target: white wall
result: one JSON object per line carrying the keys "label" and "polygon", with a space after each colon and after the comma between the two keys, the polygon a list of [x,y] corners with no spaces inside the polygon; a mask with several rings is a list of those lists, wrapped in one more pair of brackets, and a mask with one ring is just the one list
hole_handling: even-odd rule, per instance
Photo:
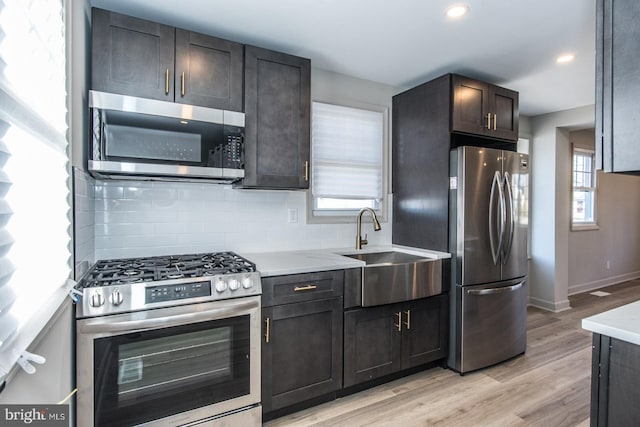
{"label": "white wall", "polygon": [[[99,259],[224,250],[247,252],[349,247],[355,244],[355,220],[341,224],[310,224],[306,222],[307,210],[306,191],[237,190],[228,185],[211,184],[123,181],[96,181],[95,204],[95,257]],[[396,88],[319,69],[312,69],[312,100],[363,106],[371,105],[391,108],[391,98]],[[380,231],[373,233],[371,224],[367,221],[363,226],[363,232],[368,232],[370,244],[391,244],[391,222],[388,215]],[[298,223],[288,223],[288,212],[292,209],[297,211]]]}
{"label": "white wall", "polygon": [[566,172],[570,164],[570,154],[569,129],[593,127],[595,118],[594,105],[542,115],[531,118],[531,130],[533,138],[531,143],[532,159],[532,196],[531,200],[532,222],[530,230],[531,244],[530,281],[530,304],[553,311],[559,311],[569,308],[568,291],[569,278],[568,265],[569,206],[570,194],[570,176]]}
{"label": "white wall", "polygon": [[58,312],[45,328],[28,351],[46,357],[46,362],[41,365],[33,363],[37,372],[31,375],[24,372],[21,368],[17,367],[8,381],[5,389],[0,395],[0,404],[54,404],[59,402],[71,392],[75,381],[75,374],[72,370],[72,351],[74,338],[72,334],[72,305],[69,300],[64,302]]}
{"label": "white wall", "polygon": [[[640,176],[604,173],[598,170],[596,179],[597,183],[596,209],[598,229],[569,231],[569,294],[588,291],[623,281],[640,277],[640,221]],[[594,149],[594,128],[569,132],[570,142],[577,147]],[[570,174],[570,169],[564,173]]]}

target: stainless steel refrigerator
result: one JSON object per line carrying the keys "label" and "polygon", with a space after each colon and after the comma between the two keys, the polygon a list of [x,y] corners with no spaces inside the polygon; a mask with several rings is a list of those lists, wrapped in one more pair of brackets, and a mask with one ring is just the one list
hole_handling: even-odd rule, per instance
{"label": "stainless steel refrigerator", "polygon": [[526,309],[528,296],[527,275],[528,187],[528,155],[519,153],[480,147],[464,146],[451,151],[450,161],[449,245],[452,256],[452,271],[450,341],[448,364],[450,368],[462,373],[493,365],[525,352],[526,346]]}

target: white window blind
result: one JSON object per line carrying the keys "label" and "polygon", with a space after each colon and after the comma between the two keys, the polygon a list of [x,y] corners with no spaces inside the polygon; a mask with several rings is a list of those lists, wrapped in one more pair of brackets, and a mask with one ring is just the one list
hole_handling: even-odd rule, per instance
{"label": "white window blind", "polygon": [[69,168],[67,150],[64,8],[62,0],[0,0],[0,315],[0,380],[6,376],[20,355],[40,331],[58,307],[65,292],[64,285],[70,274]]}
{"label": "white window blind", "polygon": [[328,209],[358,209],[381,201],[383,196],[383,153],[384,113],[380,112],[316,102],[313,104],[312,139],[312,195],[316,201],[315,208],[323,208],[322,203],[317,203],[318,200],[328,200],[334,203],[324,203]]}

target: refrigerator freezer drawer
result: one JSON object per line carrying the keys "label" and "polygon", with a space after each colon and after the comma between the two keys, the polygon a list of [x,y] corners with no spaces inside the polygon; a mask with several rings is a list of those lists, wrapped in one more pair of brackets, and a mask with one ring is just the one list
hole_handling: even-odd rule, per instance
{"label": "refrigerator freezer drawer", "polygon": [[485,285],[461,287],[456,285],[457,299],[461,303],[459,312],[460,330],[459,340],[460,350],[459,366],[454,367],[461,372],[467,372],[493,365],[525,352],[526,346],[526,331],[528,288],[526,278]]}

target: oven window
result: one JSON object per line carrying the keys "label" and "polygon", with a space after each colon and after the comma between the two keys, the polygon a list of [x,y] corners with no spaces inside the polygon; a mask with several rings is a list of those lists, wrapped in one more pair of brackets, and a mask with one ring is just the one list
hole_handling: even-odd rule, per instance
{"label": "oven window", "polygon": [[220,402],[250,393],[249,362],[249,315],[232,318],[103,338],[95,340],[94,405],[96,426],[109,426],[137,424]]}

